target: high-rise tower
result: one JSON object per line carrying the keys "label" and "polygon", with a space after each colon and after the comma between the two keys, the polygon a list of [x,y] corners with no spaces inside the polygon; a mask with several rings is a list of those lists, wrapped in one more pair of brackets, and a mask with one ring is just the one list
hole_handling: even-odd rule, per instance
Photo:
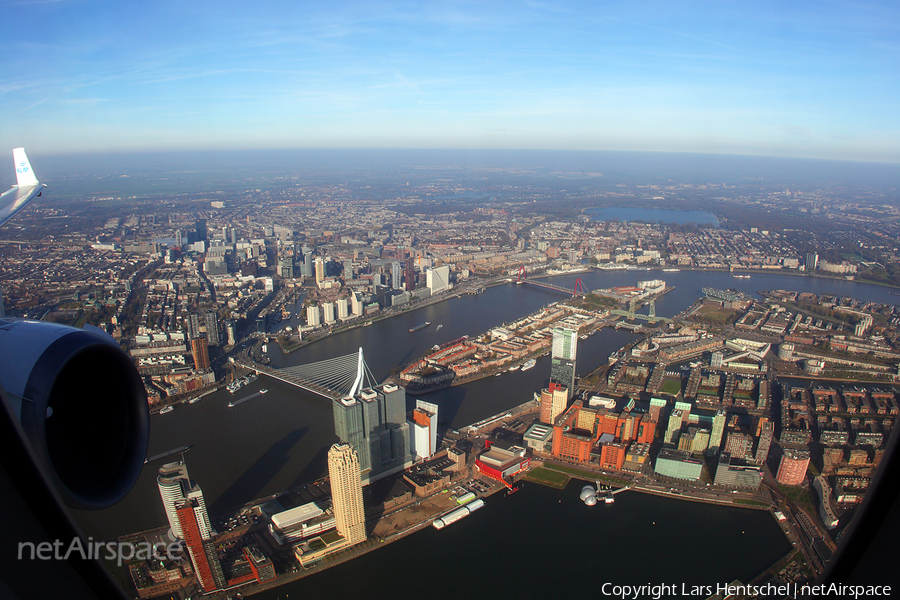
{"label": "high-rise tower", "polygon": [[183,532],[177,513],[177,504],[185,500],[191,500],[201,536],[205,539],[211,538],[213,533],[202,492],[197,483],[189,479],[187,468],[183,461],[164,464],[159,470],[158,485],[166,515],[174,536],[183,540]]}
{"label": "high-rise tower", "polygon": [[402,267],[400,262],[393,262],[391,268],[391,272],[392,278],[391,285],[392,289],[400,290],[401,286]]}
{"label": "high-rise tower", "polygon": [[421,400],[417,400],[415,409],[411,412],[408,422],[410,429],[410,444],[412,453],[421,458],[425,459],[429,458],[437,452],[437,437],[438,405]]}
{"label": "high-rise tower", "polygon": [[205,335],[201,335],[191,340],[192,353],[194,360],[196,371],[204,371],[210,369],[210,363],[208,345],[207,339]]}
{"label": "high-rise tower", "polygon": [[405,271],[405,291],[412,292],[415,288],[415,276],[413,258],[409,257],[406,262]]}
{"label": "high-rise tower", "polygon": [[332,446],[328,453],[328,466],[333,506],[337,531],[343,537],[351,544],[356,544],[366,540],[365,518],[359,460],[356,452],[350,444],[341,442]]}
{"label": "high-rise tower", "polygon": [[717,454],[721,446],[727,418],[727,411],[724,409],[719,409],[716,414],[713,420],[713,425],[710,437],[708,449],[708,455],[712,456]]}
{"label": "high-rise tower", "polygon": [[220,340],[218,322],[218,316],[216,311],[209,311],[204,316],[205,318],[206,330],[208,345],[213,346],[220,346]]}
{"label": "high-rise tower", "polygon": [[203,590],[207,592],[225,587],[226,580],[211,537],[208,531],[204,532],[203,527],[198,518],[198,503],[196,498],[181,499],[175,503],[176,516],[179,522],[182,535],[198,579]]}
{"label": "high-rise tower", "polygon": [[323,284],[325,275],[325,267],[324,260],[320,257],[315,259],[315,272],[316,282],[319,287]]}
{"label": "high-rise tower", "polygon": [[411,463],[410,453],[409,428],[406,417],[406,401],[405,390],[393,384],[385,384],[374,388],[366,388],[353,395],[334,400],[333,411],[336,435],[356,450],[364,481],[368,483],[403,469]]}
{"label": "high-rise tower", "polygon": [[574,392],[575,380],[575,365],[578,335],[576,330],[558,327],[552,329],[552,336],[551,375],[550,379],[551,383],[556,383],[566,388],[567,392],[567,400],[571,399]]}
{"label": "high-rise tower", "polygon": [[195,232],[197,241],[207,241],[207,225],[205,219],[197,219],[196,223]]}
{"label": "high-rise tower", "polygon": [[665,433],[664,442],[670,444],[677,444],[677,439],[680,434],[683,423],[683,411],[677,408],[672,410],[669,417],[668,426]]}

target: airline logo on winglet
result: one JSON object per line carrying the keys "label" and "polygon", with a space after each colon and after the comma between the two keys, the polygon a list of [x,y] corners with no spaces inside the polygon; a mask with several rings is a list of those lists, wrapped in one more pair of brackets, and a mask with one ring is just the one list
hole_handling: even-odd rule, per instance
{"label": "airline logo on winglet", "polygon": [[17,168],[17,173],[21,173],[23,174],[28,172],[29,170],[29,166],[27,162],[22,162],[18,165],[20,166]]}

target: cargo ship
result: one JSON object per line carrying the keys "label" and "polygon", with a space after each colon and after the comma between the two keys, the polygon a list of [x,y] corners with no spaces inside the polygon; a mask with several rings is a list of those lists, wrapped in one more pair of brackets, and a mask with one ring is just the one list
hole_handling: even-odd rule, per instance
{"label": "cargo ship", "polygon": [[422,329],[430,325],[432,323],[428,321],[424,322],[426,323],[421,324],[410,329],[409,330],[410,333],[413,333]]}
{"label": "cargo ship", "polygon": [[432,524],[436,529],[441,529],[448,525],[458,521],[484,506],[484,501],[480,499],[476,499],[466,505],[447,514],[440,518],[435,520]]}
{"label": "cargo ship", "polygon": [[168,457],[172,455],[185,452],[191,449],[192,445],[184,445],[169,451],[149,457],[145,458],[144,464],[148,464],[148,463]]}

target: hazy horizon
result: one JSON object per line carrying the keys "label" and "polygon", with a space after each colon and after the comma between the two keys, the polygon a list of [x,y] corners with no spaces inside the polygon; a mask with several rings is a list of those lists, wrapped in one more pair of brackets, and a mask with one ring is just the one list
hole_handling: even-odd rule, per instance
{"label": "hazy horizon", "polygon": [[318,171],[348,176],[364,174],[439,171],[463,171],[470,174],[503,170],[536,177],[565,177],[617,181],[623,179],[661,182],[670,179],[678,183],[746,183],[753,180],[800,183],[810,185],[857,185],[894,188],[900,187],[900,164],[782,157],[663,152],[566,150],[427,149],[297,149],[288,150],[144,151],[121,153],[88,153],[47,155],[28,151],[32,165],[42,180],[51,183],[54,176],[73,175],[109,176],[225,172],[230,176],[250,173],[274,177]]}

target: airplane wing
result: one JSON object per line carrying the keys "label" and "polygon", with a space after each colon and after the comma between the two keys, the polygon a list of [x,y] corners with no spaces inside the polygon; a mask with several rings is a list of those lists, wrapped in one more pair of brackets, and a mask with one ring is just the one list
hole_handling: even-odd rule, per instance
{"label": "airplane wing", "polygon": [[36,197],[40,195],[46,185],[39,182],[34,173],[25,152],[24,148],[14,148],[13,153],[17,176],[17,184],[0,196],[0,226],[1,226]]}

